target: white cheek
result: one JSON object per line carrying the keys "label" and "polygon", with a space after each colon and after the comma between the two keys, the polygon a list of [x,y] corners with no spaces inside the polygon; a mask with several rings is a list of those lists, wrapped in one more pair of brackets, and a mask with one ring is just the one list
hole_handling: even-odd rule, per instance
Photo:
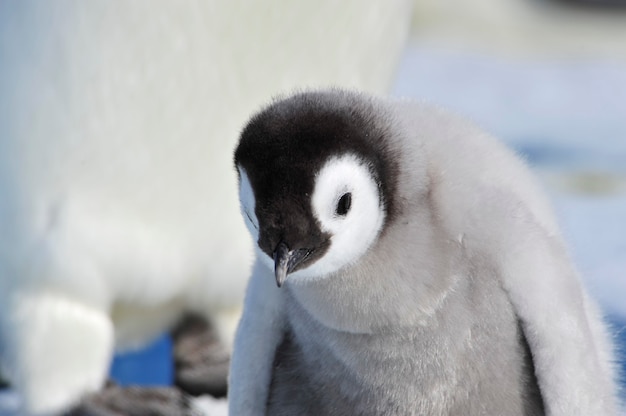
{"label": "white cheek", "polygon": [[240,183],[239,195],[241,212],[245,223],[254,241],[257,242],[259,235],[259,231],[258,220],[255,214],[255,197],[247,175],[243,168],[239,167]]}
{"label": "white cheek", "polygon": [[[385,212],[381,206],[378,188],[368,168],[353,155],[349,155],[329,160],[317,175],[312,200],[313,213],[320,223],[323,230],[331,235],[331,246],[325,255],[306,269],[302,270],[303,274],[321,276],[334,272],[357,261],[363,255],[376,239],[384,222]],[[351,192],[352,200],[351,206],[346,216],[340,216],[336,214],[337,203],[340,197],[347,192]]]}

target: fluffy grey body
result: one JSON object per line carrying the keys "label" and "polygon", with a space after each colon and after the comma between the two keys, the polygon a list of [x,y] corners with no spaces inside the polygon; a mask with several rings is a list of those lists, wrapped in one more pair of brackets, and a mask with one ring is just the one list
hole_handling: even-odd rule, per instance
{"label": "fluffy grey body", "polygon": [[316,415],[608,415],[616,413],[610,343],[597,310],[580,285],[550,209],[524,164],[494,139],[468,123],[437,108],[405,101],[383,100],[340,91],[306,93],[278,101],[254,117],[244,131],[234,159],[240,174],[242,208],[249,230],[257,241],[257,262],[249,284],[243,316],[238,329],[231,368],[229,399],[231,415]]}
{"label": "fluffy grey body", "polygon": [[[536,381],[530,353],[511,306],[501,288],[494,281],[487,293],[480,288],[467,288],[471,295],[488,296],[491,300],[488,305],[482,305],[470,316],[461,308],[456,308],[456,313],[437,314],[422,325],[415,327],[386,328],[370,334],[354,334],[327,329],[318,323],[297,303],[290,307],[290,327],[277,350],[267,406],[268,415],[466,415],[544,415],[543,404]],[[449,302],[460,300],[466,305],[467,301],[459,292]],[[364,350],[368,353],[355,355],[355,351]],[[458,335],[449,337],[450,332]]]}

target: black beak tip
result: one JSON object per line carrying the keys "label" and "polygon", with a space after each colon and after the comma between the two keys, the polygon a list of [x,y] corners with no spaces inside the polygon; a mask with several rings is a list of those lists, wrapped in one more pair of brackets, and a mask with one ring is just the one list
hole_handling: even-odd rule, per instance
{"label": "black beak tip", "polygon": [[285,242],[281,241],[277,246],[273,253],[274,263],[274,270],[277,286],[281,287],[286,279],[288,274],[290,273],[311,254],[313,250],[307,249],[302,249],[290,250],[288,245]]}
{"label": "black beak tip", "polygon": [[274,260],[274,270],[277,286],[280,288],[284,282],[289,272],[289,266],[291,255],[289,248],[284,242],[280,242],[277,246],[273,254]]}

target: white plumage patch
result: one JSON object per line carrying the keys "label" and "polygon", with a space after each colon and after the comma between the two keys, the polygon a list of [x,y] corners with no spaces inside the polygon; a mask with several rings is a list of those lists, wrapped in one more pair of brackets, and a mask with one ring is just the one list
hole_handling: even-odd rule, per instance
{"label": "white plumage patch", "polygon": [[106,375],[113,348],[113,328],[111,322],[103,311],[64,295],[44,290],[39,293],[22,293],[8,301],[13,316],[1,318],[0,323],[3,331],[9,331],[14,335],[12,341],[4,352],[6,360],[3,364],[25,400],[25,408],[21,411],[27,414],[46,414],[63,410],[70,403],[74,403],[84,394],[99,389]]}
{"label": "white plumage patch", "polygon": [[243,168],[239,167],[240,182],[239,193],[240,204],[241,212],[247,227],[252,236],[254,241],[258,241],[259,231],[258,219],[255,214],[255,197],[247,175]]}
{"label": "white plumage patch", "polygon": [[377,185],[367,165],[355,155],[350,154],[330,159],[323,167],[316,176],[311,200],[313,213],[324,231],[331,234],[331,244],[326,254],[310,266],[294,274],[313,277],[326,275],[337,271],[343,267],[356,261],[366,252],[380,232],[385,216]]}

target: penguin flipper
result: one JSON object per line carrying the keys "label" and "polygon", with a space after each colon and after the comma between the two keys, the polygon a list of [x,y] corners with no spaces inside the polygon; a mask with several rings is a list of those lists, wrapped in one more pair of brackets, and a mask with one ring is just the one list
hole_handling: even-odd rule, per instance
{"label": "penguin flipper", "polygon": [[560,236],[550,232],[540,224],[525,204],[514,195],[504,192],[489,192],[490,222],[500,225],[498,230],[493,226],[483,235],[496,252],[496,265],[506,290],[521,323],[532,357],[536,376],[547,414],[551,416],[592,415],[617,415],[616,385],[612,361],[611,344],[598,309],[585,292],[569,257],[567,249]]}
{"label": "penguin flipper", "polygon": [[257,260],[246,293],[244,304],[244,311],[236,333],[233,354],[231,360],[228,391],[229,415],[265,415],[272,374],[272,369],[277,347],[283,338],[284,324],[283,292],[276,285],[274,276],[267,267]]}

